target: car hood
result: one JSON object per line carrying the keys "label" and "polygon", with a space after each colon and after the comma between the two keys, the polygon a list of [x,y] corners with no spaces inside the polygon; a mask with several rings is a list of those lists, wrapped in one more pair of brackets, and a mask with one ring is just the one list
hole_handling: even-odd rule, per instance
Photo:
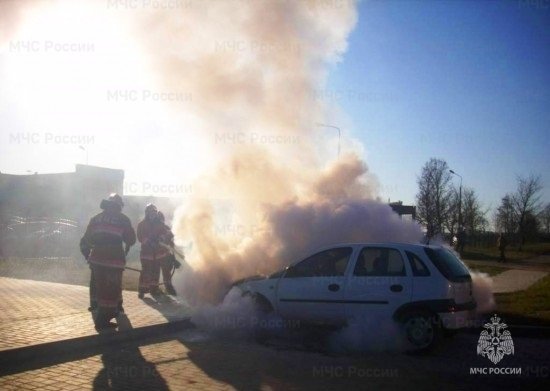
{"label": "car hood", "polygon": [[234,281],[232,284],[233,286],[242,284],[242,283],[259,280],[267,279],[268,277],[269,276],[261,275],[255,275],[247,277]]}

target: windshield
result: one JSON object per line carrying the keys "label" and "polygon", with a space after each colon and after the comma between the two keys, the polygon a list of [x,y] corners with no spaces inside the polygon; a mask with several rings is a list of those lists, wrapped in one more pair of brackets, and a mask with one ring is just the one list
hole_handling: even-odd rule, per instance
{"label": "windshield", "polygon": [[273,279],[281,277],[285,272],[287,270],[286,266],[285,268],[274,273],[268,276],[268,279]]}
{"label": "windshield", "polygon": [[469,272],[465,265],[449,250],[442,248],[436,249],[425,247],[425,251],[429,258],[439,271],[450,281],[456,282],[460,281],[471,280]]}

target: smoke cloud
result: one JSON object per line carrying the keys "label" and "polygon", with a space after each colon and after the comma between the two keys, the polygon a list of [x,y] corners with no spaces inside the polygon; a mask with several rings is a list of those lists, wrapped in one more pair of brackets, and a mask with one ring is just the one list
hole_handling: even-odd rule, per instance
{"label": "smoke cloud", "polygon": [[[185,275],[182,284],[188,300],[214,302],[222,298],[231,282],[246,276],[272,273],[320,247],[338,243],[369,241],[373,242],[392,241],[417,242],[423,237],[420,227],[414,222],[401,220],[388,205],[369,198],[369,186],[360,181],[366,173],[366,167],[356,156],[350,155],[321,173],[303,198],[289,193],[290,199],[276,203],[233,203],[231,221],[242,221],[254,228],[239,235],[231,235],[217,230],[215,207],[212,202],[203,200],[181,210],[177,228],[178,235],[192,238],[194,246],[191,260],[196,272]],[[215,182],[222,186],[229,182],[228,188],[239,182],[239,175],[227,175]],[[284,179],[290,183],[293,177],[289,173]],[[260,186],[266,181],[258,178],[256,184]],[[249,162],[251,170],[254,170],[254,162]]]}
{"label": "smoke cloud", "polygon": [[139,14],[139,30],[153,68],[160,77],[160,82],[172,89],[189,93],[194,99],[185,108],[186,115],[196,118],[196,129],[187,130],[209,140],[213,159],[218,163],[196,181],[192,198],[177,210],[173,227],[179,244],[189,244],[186,257],[195,271],[181,276],[180,289],[191,303],[220,302],[233,281],[250,275],[271,273],[319,247],[341,242],[366,241],[419,241],[422,236],[420,226],[400,220],[387,205],[376,200],[378,183],[359,156],[360,150],[350,148],[338,160],[334,160],[335,141],[333,137],[320,137],[315,124],[330,119],[334,112],[317,99],[315,92],[323,88],[329,68],[341,58],[347,47],[347,38],[357,19],[356,3],[352,1],[327,2],[305,0],[301,1],[259,1],[189,2],[190,6],[170,13],[145,11]]}
{"label": "smoke cloud", "polygon": [[[378,182],[361,158],[362,148],[344,132],[342,139],[343,154],[337,160],[335,154],[340,141],[332,130],[321,129],[315,124],[338,122],[338,107],[327,107],[315,92],[325,90],[327,74],[341,59],[347,48],[347,39],[357,20],[356,2],[351,0],[328,1],[322,0],[276,1],[248,0],[215,1],[193,0],[172,3],[169,9],[154,6],[155,2],[108,2],[101,4],[91,1],[72,2],[60,0],[49,2],[29,2],[29,9],[36,14],[48,6],[61,16],[82,8],[93,10],[96,20],[117,21],[139,45],[144,64],[135,65],[147,69],[161,92],[169,94],[181,94],[189,99],[163,102],[172,109],[169,120],[180,124],[181,138],[212,160],[208,166],[197,163],[197,180],[192,185],[193,193],[178,210],[172,222],[177,242],[186,246],[187,259],[194,273],[181,273],[180,289],[192,303],[219,302],[234,280],[253,274],[268,274],[320,247],[340,242],[365,241],[418,241],[422,235],[419,226],[399,219],[387,205],[377,201]],[[13,23],[2,27],[12,36],[28,9],[19,2],[5,2],[2,7]],[[165,161],[161,151],[151,151],[151,159],[160,164]],[[187,167],[178,167],[176,158],[170,157],[169,161],[174,171],[189,171]],[[166,136],[166,145],[174,138]]]}
{"label": "smoke cloud", "polygon": [[489,275],[485,273],[470,271],[472,278],[472,292],[474,299],[477,303],[476,312],[479,314],[483,314],[493,310],[497,307],[494,299],[493,288],[493,281]]}

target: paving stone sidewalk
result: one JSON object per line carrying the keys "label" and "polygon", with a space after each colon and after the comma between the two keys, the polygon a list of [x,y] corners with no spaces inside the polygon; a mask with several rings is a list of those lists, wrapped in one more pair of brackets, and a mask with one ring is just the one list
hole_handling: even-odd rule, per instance
{"label": "paving stone sidewalk", "polygon": [[509,269],[492,277],[493,283],[493,293],[506,293],[515,292],[527,289],[537,282],[541,279],[547,276],[550,271],[550,256],[546,255],[543,255],[522,261],[508,262],[502,263],[494,261],[465,260],[474,271],[477,265],[482,266],[492,266],[499,267],[503,269]]}
{"label": "paving stone sidewalk", "polygon": [[[477,335],[460,334],[449,340],[445,348],[423,357],[389,352],[374,352],[362,355],[338,355],[270,346],[263,346],[235,338],[212,338],[207,335],[201,336],[200,330],[186,330],[177,333],[115,346],[105,346],[99,354],[91,355],[83,354],[52,365],[47,357],[40,368],[28,370],[24,368],[19,372],[0,377],[0,390],[39,390],[58,391],[104,390],[157,391],[180,390],[237,390],[241,391],[304,390],[461,390],[471,389],[494,390],[547,389],[548,375],[548,350],[545,341],[514,337],[515,355],[506,357],[506,366],[524,368],[521,376],[509,375],[474,376],[469,374],[471,365],[478,367],[488,365],[487,359],[476,355]],[[537,376],[527,368],[537,369]]]}
{"label": "paving stone sidewalk", "polygon": [[493,281],[493,293],[506,293],[515,292],[527,289],[544,277],[549,274],[546,272],[527,270],[508,270],[504,272],[492,277]]}
{"label": "paving stone sidewalk", "polygon": [[[65,284],[0,277],[0,351],[10,349],[44,343],[64,340],[96,334],[91,314],[87,309],[89,305],[89,291],[87,287]],[[172,321],[185,319],[189,317],[189,309],[185,304],[174,302],[159,302],[146,296],[145,300],[138,299],[137,292],[123,291],[124,306],[127,320],[118,327],[120,331],[127,329],[166,323]]]}

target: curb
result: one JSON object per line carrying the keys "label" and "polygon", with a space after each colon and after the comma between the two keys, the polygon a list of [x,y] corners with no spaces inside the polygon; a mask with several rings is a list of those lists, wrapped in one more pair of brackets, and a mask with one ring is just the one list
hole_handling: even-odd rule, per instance
{"label": "curb", "polygon": [[83,358],[99,354],[107,346],[157,336],[157,337],[195,327],[188,318],[167,323],[141,327],[123,331],[103,333],[58,341],[33,345],[0,351],[0,376],[13,374],[66,362],[69,356]]}

